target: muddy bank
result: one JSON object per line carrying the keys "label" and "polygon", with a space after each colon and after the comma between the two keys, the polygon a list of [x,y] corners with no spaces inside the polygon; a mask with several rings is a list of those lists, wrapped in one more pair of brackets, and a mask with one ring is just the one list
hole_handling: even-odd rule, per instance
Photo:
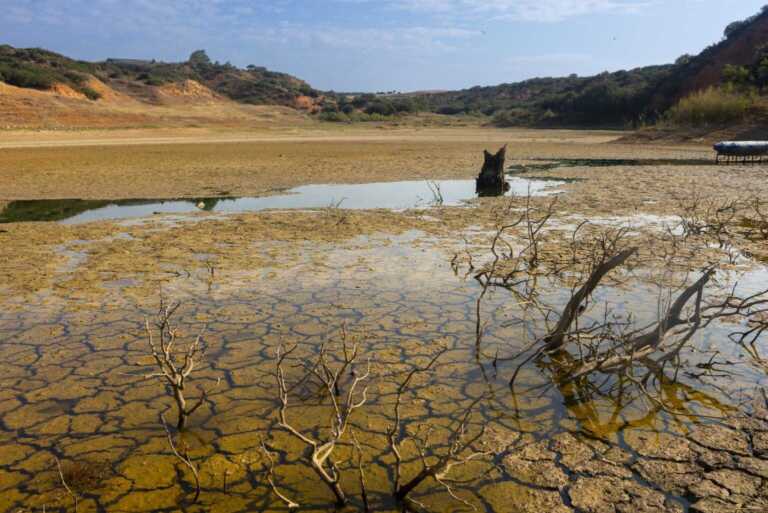
{"label": "muddy bank", "polygon": [[[695,427],[684,436],[640,430],[626,433],[618,445],[566,433],[555,436],[552,440],[525,443],[525,439],[515,442],[524,448],[510,449],[510,454],[503,459],[503,470],[515,480],[504,489],[513,499],[513,510],[534,513],[544,508],[558,513],[575,512],[601,513],[605,512],[676,513],[687,511],[702,513],[717,513],[768,510],[768,411],[764,405],[756,416]],[[518,504],[519,490],[528,486],[528,496]],[[503,504],[503,495],[499,495],[499,507]]]}

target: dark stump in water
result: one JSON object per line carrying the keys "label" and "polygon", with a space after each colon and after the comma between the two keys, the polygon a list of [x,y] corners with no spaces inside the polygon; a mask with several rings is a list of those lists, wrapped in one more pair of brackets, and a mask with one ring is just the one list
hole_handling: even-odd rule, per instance
{"label": "dark stump in water", "polygon": [[510,185],[506,180],[504,169],[507,145],[505,145],[494,155],[485,150],[484,155],[485,161],[482,169],[476,181],[476,191],[479,196],[497,196],[502,195],[510,189]]}

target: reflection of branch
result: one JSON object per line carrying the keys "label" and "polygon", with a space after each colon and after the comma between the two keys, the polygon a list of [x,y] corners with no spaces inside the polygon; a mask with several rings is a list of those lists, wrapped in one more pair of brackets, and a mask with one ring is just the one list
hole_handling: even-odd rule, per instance
{"label": "reflection of branch", "polygon": [[410,480],[397,488],[394,496],[400,501],[405,501],[415,488],[431,477],[446,490],[452,498],[473,509],[477,509],[465,500],[458,497],[453,490],[450,484],[453,480],[449,477],[450,472],[455,468],[466,465],[472,462],[488,456],[491,452],[485,451],[476,451],[462,457],[462,454],[480,440],[485,435],[485,426],[474,436],[467,438],[467,427],[475,406],[479,403],[482,397],[473,402],[467,409],[462,419],[458,425],[452,432],[448,450],[443,456],[437,456],[437,462],[429,464],[426,450],[429,444],[427,433],[426,440],[417,443],[422,463],[422,470]]}
{"label": "reflection of branch", "polygon": [[398,387],[394,410],[395,419],[393,424],[389,430],[388,437],[390,447],[395,457],[396,462],[395,467],[395,476],[393,486],[394,492],[397,493],[400,488],[400,483],[402,460],[399,442],[401,418],[401,409],[402,397],[415,375],[429,371],[433,367],[440,357],[448,351],[447,346],[433,356],[426,366],[422,367],[416,367],[410,371],[406,378]]}
{"label": "reflection of branch", "polygon": [[354,447],[357,454],[357,465],[362,498],[364,507],[364,512],[367,513],[371,512],[370,508],[367,489],[367,485],[363,462],[363,458],[364,454],[360,443],[353,429],[350,432]]}
{"label": "reflection of branch", "polygon": [[193,504],[198,501],[201,490],[199,476],[197,468],[186,453],[183,455],[179,453],[173,441],[172,435],[168,427],[163,414],[160,414],[160,420],[166,432],[169,445],[174,455],[191,470],[195,480],[196,492],[193,500]]}
{"label": "reflection of branch", "polygon": [[393,492],[396,499],[401,502],[408,501],[414,504],[420,504],[408,496],[421,484],[431,478],[445,489],[448,494],[455,500],[474,510],[475,506],[458,496],[453,489],[452,484],[453,480],[449,476],[451,470],[487,456],[489,452],[473,452],[465,456],[461,455],[483,437],[485,431],[485,427],[475,436],[467,439],[466,435],[468,423],[474,408],[482,398],[475,400],[467,409],[463,418],[457,427],[452,433],[448,452],[442,456],[437,457],[437,462],[429,464],[426,452],[429,433],[423,441],[414,440],[418,448],[422,463],[422,469],[416,476],[401,485],[402,468],[402,457],[400,431],[402,398],[412,379],[418,374],[429,371],[443,354],[449,349],[446,347],[436,354],[432,358],[425,366],[412,369],[398,387],[394,410],[394,423],[389,429],[388,436],[390,447],[395,457]]}

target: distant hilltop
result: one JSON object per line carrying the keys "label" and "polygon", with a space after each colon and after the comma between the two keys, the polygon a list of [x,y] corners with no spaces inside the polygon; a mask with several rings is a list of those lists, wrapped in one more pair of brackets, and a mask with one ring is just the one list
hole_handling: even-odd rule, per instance
{"label": "distant hilltop", "polygon": [[[186,62],[173,63],[127,58],[110,58],[102,62],[90,62],[75,60],[47,50],[37,48],[19,49],[4,44],[0,49],[0,81],[15,87],[47,91],[70,91],[74,95],[80,94],[94,102],[103,98],[103,87],[143,102],[154,103],[161,102],[162,92],[155,89],[174,84],[178,86],[192,82],[210,90],[212,94],[238,102],[257,105],[282,105],[301,109],[311,107],[320,93],[304,81],[287,74],[270,71],[264,67],[252,65],[242,69],[227,63],[212,62],[204,50],[194,51]],[[100,87],[93,87],[96,82],[104,85]]]}

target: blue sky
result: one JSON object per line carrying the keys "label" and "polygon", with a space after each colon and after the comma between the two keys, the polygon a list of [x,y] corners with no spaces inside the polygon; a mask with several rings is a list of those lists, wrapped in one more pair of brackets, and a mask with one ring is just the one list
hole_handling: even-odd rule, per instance
{"label": "blue sky", "polygon": [[727,23],[755,14],[767,0],[233,0],[0,0],[0,42],[20,47],[40,46],[81,59],[98,60],[110,57],[156,58],[163,60],[185,60],[193,49],[205,48],[213,59],[238,65],[256,64],[297,75],[318,88],[351,91],[452,89],[514,81],[537,76],[583,75],[672,61],[683,53],[696,53],[720,38]]}

